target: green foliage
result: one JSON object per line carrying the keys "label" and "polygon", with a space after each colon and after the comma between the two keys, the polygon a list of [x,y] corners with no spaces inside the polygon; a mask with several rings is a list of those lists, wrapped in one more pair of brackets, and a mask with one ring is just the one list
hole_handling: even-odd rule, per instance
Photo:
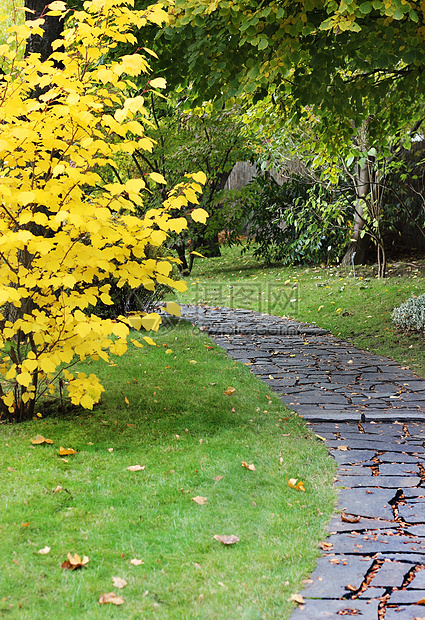
{"label": "green foliage", "polygon": [[334,262],[338,261],[348,241],[349,231],[349,221],[352,211],[345,197],[324,189],[322,185],[309,183],[303,178],[295,176],[280,186],[268,173],[256,178],[252,185],[250,198],[246,206],[246,215],[250,217],[251,243],[257,244],[253,255],[263,258],[266,263],[281,262],[286,265],[306,263]]}

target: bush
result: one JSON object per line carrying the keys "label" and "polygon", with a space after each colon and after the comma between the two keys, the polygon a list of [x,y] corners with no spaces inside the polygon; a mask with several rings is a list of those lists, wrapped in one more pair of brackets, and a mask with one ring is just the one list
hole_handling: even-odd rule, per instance
{"label": "bush", "polygon": [[250,218],[252,242],[258,245],[254,252],[255,256],[263,258],[266,263],[281,262],[286,265],[306,263],[335,262],[342,256],[348,241],[350,230],[347,223],[351,218],[346,215],[351,210],[346,199],[334,191],[326,190],[322,185],[309,183],[303,178],[294,176],[291,180],[280,186],[267,174],[254,179],[250,200],[247,204],[247,214]]}
{"label": "bush", "polygon": [[425,294],[418,296],[411,295],[412,297],[393,310],[392,317],[392,321],[400,328],[407,331],[425,331]]}

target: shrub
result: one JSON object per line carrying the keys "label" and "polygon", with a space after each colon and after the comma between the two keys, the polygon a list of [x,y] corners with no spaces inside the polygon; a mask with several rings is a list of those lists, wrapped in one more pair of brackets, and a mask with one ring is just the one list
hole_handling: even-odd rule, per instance
{"label": "shrub", "polygon": [[418,296],[414,296],[412,293],[412,296],[398,307],[393,310],[391,320],[400,328],[407,331],[419,331],[424,332],[425,328],[425,294]]}
{"label": "shrub", "polygon": [[[120,356],[126,351],[129,325],[152,329],[159,325],[160,316],[122,317],[115,321],[86,313],[87,308],[100,302],[112,306],[110,280],[116,280],[117,287],[143,288],[153,292],[157,284],[185,290],[186,284],[172,280],[172,260],[165,257],[149,258],[147,247],[160,247],[166,240],[169,231],[180,231],[188,225],[177,211],[189,203],[195,204],[205,178],[204,173],[194,173],[170,190],[161,204],[138,218],[135,205],[142,205],[146,182],[140,178],[111,183],[104,180],[101,171],[113,165],[117,156],[131,155],[135,148],[150,151],[153,142],[145,133],[144,120],[147,114],[143,95],[131,96],[135,88],[133,79],[150,71],[146,58],[141,52],[108,60],[110,50],[120,41],[134,42],[133,29],[164,21],[167,17],[159,3],[140,12],[130,10],[124,0],[92,0],[84,3],[84,10],[76,11],[49,59],[43,63],[37,53],[21,58],[19,52],[28,36],[43,36],[43,18],[11,28],[10,44],[0,45],[7,75],[0,81],[0,301],[3,311],[0,316],[0,415],[16,422],[33,416],[35,401],[65,385],[72,403],[91,409],[104,390],[97,377],[68,370],[77,362],[87,358],[109,360],[109,352]],[[146,92],[165,87],[164,78],[146,79]],[[66,3],[58,0],[49,5],[53,15],[66,13]],[[205,221],[206,212],[196,207],[191,213],[192,220]],[[151,173],[149,179],[164,186],[165,180],[158,173]]]}

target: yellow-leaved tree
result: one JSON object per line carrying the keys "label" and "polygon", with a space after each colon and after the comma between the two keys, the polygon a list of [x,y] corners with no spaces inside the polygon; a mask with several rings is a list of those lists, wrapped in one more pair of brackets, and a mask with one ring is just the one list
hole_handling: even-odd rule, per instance
{"label": "yellow-leaved tree", "polygon": [[[143,205],[144,179],[128,179],[124,184],[104,182],[100,173],[105,166],[114,165],[114,159],[137,149],[151,151],[152,141],[145,133],[144,96],[131,96],[135,91],[134,78],[150,71],[146,56],[149,50],[108,60],[108,52],[119,42],[134,42],[133,29],[164,22],[167,16],[159,3],[141,11],[133,10],[125,0],[91,0],[84,4],[84,9],[68,15],[63,37],[54,43],[55,53],[44,63],[36,53],[22,59],[22,47],[30,35],[43,35],[42,18],[10,27],[8,43],[0,46],[0,54],[5,60],[5,75],[0,76],[0,388],[0,417],[21,421],[33,416],[35,403],[43,396],[65,386],[73,403],[91,409],[104,390],[96,376],[69,371],[76,361],[88,358],[108,360],[108,353],[120,355],[126,352],[130,321],[149,328],[160,325],[159,315],[106,320],[87,313],[87,308],[100,301],[110,305],[109,284],[102,284],[110,277],[118,280],[118,285],[142,286],[151,291],[158,282],[184,291],[185,284],[171,279],[172,259],[147,259],[146,246],[160,246],[167,238],[167,231],[180,231],[188,225],[186,219],[171,214],[189,202],[195,203],[206,177],[201,173],[193,175],[169,191],[162,208],[148,211],[143,218],[135,217],[135,205]],[[55,1],[48,6],[51,14],[65,16],[67,12],[64,2]],[[146,90],[165,86],[161,77],[151,80],[146,76]],[[207,214],[201,209],[194,209],[192,217],[203,220]],[[156,182],[166,182],[156,174]]]}

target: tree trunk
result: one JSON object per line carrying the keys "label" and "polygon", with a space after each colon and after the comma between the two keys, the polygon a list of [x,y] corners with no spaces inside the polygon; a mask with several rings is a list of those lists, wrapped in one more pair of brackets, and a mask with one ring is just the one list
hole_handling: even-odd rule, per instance
{"label": "tree trunk", "polygon": [[52,43],[61,36],[64,24],[64,20],[57,16],[46,16],[45,14],[48,10],[47,6],[51,0],[25,0],[25,7],[31,11],[26,14],[26,19],[29,20],[39,19],[43,15],[44,23],[42,26],[43,32],[43,36],[37,35],[33,35],[28,39],[25,52],[25,56],[35,53],[39,53],[42,63],[50,56],[53,51],[52,47]]}

